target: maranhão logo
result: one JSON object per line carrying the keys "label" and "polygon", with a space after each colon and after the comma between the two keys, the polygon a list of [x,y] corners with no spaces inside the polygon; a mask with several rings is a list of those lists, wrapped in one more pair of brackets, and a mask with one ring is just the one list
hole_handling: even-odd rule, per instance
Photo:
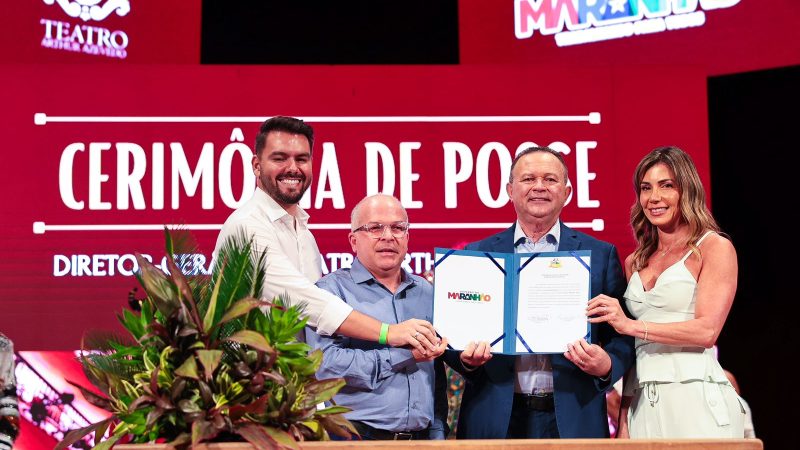
{"label": "maranh\u00e3o logo", "polygon": [[456,301],[483,302],[487,302],[491,301],[491,295],[479,293],[474,291],[459,291],[455,292],[447,292],[447,299],[455,299]]}
{"label": "maranh\u00e3o logo", "polygon": [[122,59],[127,57],[126,49],[129,43],[129,38],[123,30],[112,30],[93,23],[101,22],[111,15],[126,16],[130,11],[130,5],[129,0],[42,0],[46,5],[57,5],[67,16],[83,21],[77,23],[68,21],[43,18],[39,22],[43,29],[43,37],[40,46],[56,50]]}
{"label": "maranh\u00e3o logo", "polygon": [[732,7],[741,0],[515,0],[514,7],[515,36],[519,39],[531,38],[537,30],[543,35],[554,35],[557,46],[561,47],[682,29],[703,26],[706,21],[705,11]]}

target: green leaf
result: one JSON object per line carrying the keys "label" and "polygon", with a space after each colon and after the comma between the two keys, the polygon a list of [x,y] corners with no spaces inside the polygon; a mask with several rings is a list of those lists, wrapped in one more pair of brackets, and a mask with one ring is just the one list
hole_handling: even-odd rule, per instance
{"label": "green leaf", "polygon": [[276,353],[274,349],[263,335],[251,330],[242,330],[227,338],[226,341],[232,341],[241,343],[262,351],[272,354]]}
{"label": "green leaf", "polygon": [[145,330],[144,326],[142,323],[139,316],[124,308],[121,315],[117,315],[118,320],[124,327],[136,340],[140,339],[143,334],[144,336]]}
{"label": "green leaf", "polygon": [[224,272],[224,268],[222,268],[217,275],[217,278],[210,298],[208,304],[208,308],[203,320],[203,328],[205,333],[209,333],[213,326],[216,312],[217,300],[220,288],[222,284],[221,281]]}
{"label": "green leaf", "polygon": [[174,247],[173,243],[172,236],[168,228],[169,227],[164,226],[165,247],[166,255],[170,256],[174,254]]}
{"label": "green leaf", "polygon": [[[221,245],[217,255],[217,262],[214,268],[213,280],[218,280],[220,285],[215,314],[215,320],[219,320],[222,315],[232,303],[239,299],[247,297],[258,297],[262,291],[264,275],[264,267],[263,263],[265,252],[262,252],[254,259],[252,237],[248,236],[242,231],[227,238]],[[224,272],[224,276],[220,276],[220,272]]]}
{"label": "green leaf", "polygon": [[324,409],[318,410],[316,413],[317,416],[322,416],[336,414],[341,414],[346,413],[352,411],[350,408],[342,406],[335,405]]}
{"label": "green leaf", "polygon": [[213,373],[219,365],[223,354],[222,350],[197,350],[196,353],[201,365],[203,366],[206,380],[210,380],[213,376]]}
{"label": "green leaf", "polygon": [[182,377],[191,378],[196,380],[199,379],[197,364],[194,356],[189,356],[179,368],[175,370],[175,374]]}

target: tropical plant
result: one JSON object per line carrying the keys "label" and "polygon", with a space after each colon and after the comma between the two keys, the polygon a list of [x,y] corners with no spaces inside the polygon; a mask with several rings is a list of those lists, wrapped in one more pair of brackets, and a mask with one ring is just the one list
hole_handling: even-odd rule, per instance
{"label": "tropical plant", "polygon": [[203,442],[229,440],[245,440],[259,449],[280,447],[297,448],[297,441],[328,439],[330,432],[348,438],[355,430],[342,414],[349,409],[337,405],[319,410],[317,405],[330,399],[345,383],[343,379],[315,380],[314,375],[323,358],[320,350],[309,354],[310,346],[296,340],[306,323],[299,308],[286,306],[285,298],[277,298],[270,302],[257,299],[264,281],[263,254],[254,258],[252,241],[240,236],[229,239],[220,251],[211,276],[185,276],[175,263],[181,250],[194,248],[192,236],[186,231],[165,230],[168,275],[138,254],[139,280],[147,295],[140,303],[140,312],[124,310],[118,317],[130,336],[94,331],[84,336],[80,361],[88,378],[105,396],[99,396],[76,384],[88,401],[111,412],[110,418],[67,434],[56,450],[66,448],[94,432],[95,449],[108,449],[117,442],[144,443],[156,440],[168,442],[179,449]]}

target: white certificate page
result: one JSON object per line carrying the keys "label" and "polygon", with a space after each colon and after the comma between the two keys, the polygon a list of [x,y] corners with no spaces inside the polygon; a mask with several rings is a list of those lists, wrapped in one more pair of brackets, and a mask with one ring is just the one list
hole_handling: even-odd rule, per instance
{"label": "white certificate page", "polygon": [[[568,344],[586,336],[588,320],[585,312],[588,304],[591,274],[589,270],[590,256],[581,257],[586,266],[573,256],[538,256],[526,264],[519,275],[517,326],[518,335],[515,348],[518,353],[564,353]],[[523,258],[521,265],[528,261]]]}
{"label": "white certificate page", "polygon": [[[448,339],[450,346],[457,350],[463,350],[470,341],[482,341],[493,342],[503,335],[505,275],[497,266],[505,268],[504,260],[500,259],[493,260],[485,256],[472,256],[452,254],[439,263],[435,269],[434,282],[434,307],[433,324],[440,334]],[[502,352],[504,342],[500,340],[492,347],[493,351]],[[437,261],[444,255],[437,253]]]}

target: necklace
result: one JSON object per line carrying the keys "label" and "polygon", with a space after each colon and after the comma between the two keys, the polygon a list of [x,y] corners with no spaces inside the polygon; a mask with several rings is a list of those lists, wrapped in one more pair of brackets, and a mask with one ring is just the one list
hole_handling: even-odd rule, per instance
{"label": "necklace", "polygon": [[663,257],[667,255],[673,248],[678,241],[675,241],[665,248],[657,249],[656,251],[659,255],[659,257]]}
{"label": "necklace", "polygon": [[657,249],[657,252],[660,253],[660,257],[664,257],[672,248],[674,244],[674,243],[670,245],[665,249]]}

